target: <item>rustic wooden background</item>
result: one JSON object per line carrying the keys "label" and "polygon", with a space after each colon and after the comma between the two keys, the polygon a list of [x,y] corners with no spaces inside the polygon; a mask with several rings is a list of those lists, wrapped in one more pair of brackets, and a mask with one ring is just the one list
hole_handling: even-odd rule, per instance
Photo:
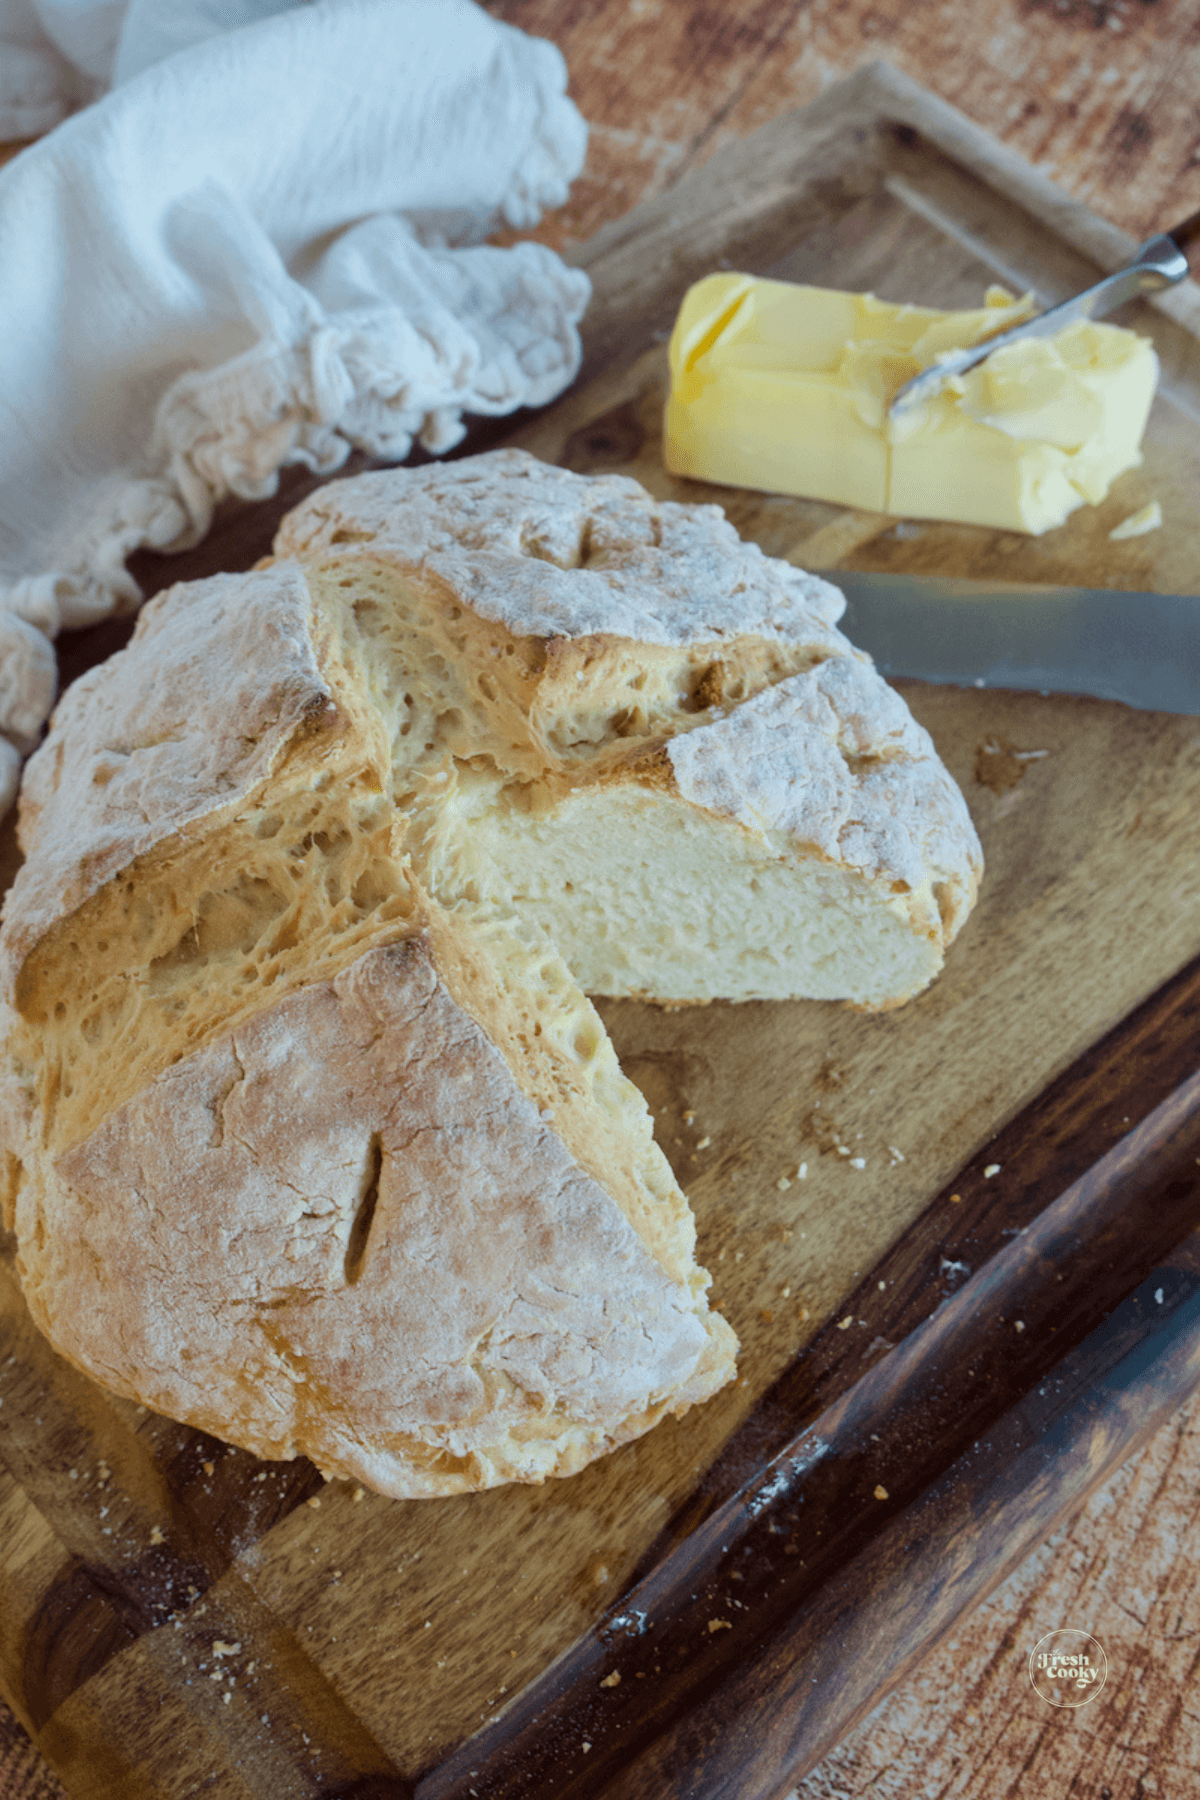
{"label": "rustic wooden background", "polygon": [[[560,44],[571,70],[573,92],[593,128],[588,166],[565,208],[538,233],[556,245],[579,241],[700,163],[722,143],[816,97],[824,85],[880,55],[931,87],[1115,223],[1140,236],[1200,206],[1200,0],[911,0],[903,7],[879,0],[517,0],[484,0],[487,11]],[[1200,1797],[1200,1583],[1193,1546],[1200,1499],[1200,1401],[1193,1402],[997,1593],[801,1785],[801,1800],[837,1800],[870,1793],[892,1800],[918,1795],[993,1800],[1020,1791],[1023,1799],[1132,1800],[1134,1796]],[[1024,1669],[1027,1649],[1044,1631],[1079,1625],[1100,1638],[1110,1661],[1109,1687],[1095,1704],[1070,1713],[1049,1707],[1033,1694]],[[0,1718],[0,1800],[41,1800],[60,1791],[14,1727]]]}
{"label": "rustic wooden background", "polygon": [[1096,211],[1141,236],[1200,205],[1200,4],[1195,0],[825,0],[482,0],[489,13],[559,44],[571,71],[571,91],[592,126],[587,167],[566,205],[538,234],[555,243],[582,239],[707,158],[721,144],[815,98],[825,86],[873,58],[884,58],[954,104]]}

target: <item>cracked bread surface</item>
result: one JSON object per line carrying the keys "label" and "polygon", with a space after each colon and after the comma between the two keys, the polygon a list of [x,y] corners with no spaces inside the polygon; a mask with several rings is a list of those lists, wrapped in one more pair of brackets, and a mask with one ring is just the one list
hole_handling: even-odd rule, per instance
{"label": "cracked bread surface", "polygon": [[663,1238],[664,1267],[611,1195],[569,1150],[549,1108],[536,1106],[472,1014],[454,1000],[425,933],[366,952],[331,981],[308,984],[165,1071],[55,1165],[52,1237],[25,1280],[34,1316],[49,1319],[59,1348],[101,1379],[128,1392],[131,1365],[144,1402],[276,1458],[306,1451],[321,1467],[403,1496],[443,1494],[570,1471],[712,1389],[730,1362],[732,1333],[704,1307],[702,1280],[692,1280],[687,1232]]}
{"label": "cracked bread surface", "polygon": [[[707,1307],[690,1213],[584,991],[684,1001],[805,994],[888,1007],[928,983],[971,905],[981,863],[964,803],[907,709],[836,629],[837,591],[742,544],[715,508],[660,506],[630,481],[572,476],[514,451],[330,484],[286,520],[270,566],[169,591],[147,608],[130,648],[69,689],[29,770],[21,826],[27,860],[6,903],[0,946],[7,984],[7,1192],[31,1309],[59,1348],[110,1385],[268,1455],[305,1454],[393,1494],[427,1494],[561,1474],[712,1392],[733,1374],[734,1335]],[[429,1321],[421,1312],[430,1269],[438,1300]],[[507,1249],[489,1276],[488,1238]]]}
{"label": "cracked bread surface", "polygon": [[[318,733],[336,721],[336,702],[319,666],[311,596],[301,570],[283,565],[265,573],[227,576],[169,590],[146,604],[125,652],[77,678],[55,709],[53,733],[29,762],[22,785],[17,835],[25,860],[5,901],[3,945],[9,977],[38,938],[169,833],[203,817],[230,810],[266,778],[308,732]],[[206,703],[212,691],[221,696],[216,706]]]}
{"label": "cracked bread surface", "polygon": [[416,469],[387,471],[328,484],[294,510],[280,526],[276,553],[311,563],[341,549],[368,547],[384,559],[421,570],[453,591],[475,613],[520,637],[544,639],[602,636],[648,645],[679,646],[752,637],[846,646],[833,629],[845,603],[839,591],[822,578],[765,555],[757,545],[741,539],[718,506],[657,502],[631,477],[581,476],[512,450]]}

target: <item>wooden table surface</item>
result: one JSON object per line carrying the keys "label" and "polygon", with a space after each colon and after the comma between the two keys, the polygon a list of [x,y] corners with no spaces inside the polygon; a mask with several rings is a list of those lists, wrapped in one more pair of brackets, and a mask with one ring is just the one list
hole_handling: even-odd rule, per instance
{"label": "wooden table surface", "polygon": [[[702,161],[722,144],[801,104],[865,61],[884,57],[958,107],[1111,221],[1140,237],[1200,207],[1200,0],[919,0],[900,6],[869,0],[483,0],[489,13],[560,44],[571,71],[572,91],[593,129],[587,167],[563,211],[544,222],[537,235],[558,246],[583,239]],[[1072,1800],[1200,1799],[1200,1581],[1195,1554],[1200,1506],[1200,1399],[1195,1399],[977,1610],[799,1787],[800,1800],[842,1800],[869,1793],[883,1800],[1072,1796]],[[1107,1703],[1067,1711],[1039,1700],[1027,1677],[1028,1652],[1046,1632],[1084,1626],[1102,1643],[1109,1664]],[[0,1800],[42,1800],[61,1791],[0,1707]]]}

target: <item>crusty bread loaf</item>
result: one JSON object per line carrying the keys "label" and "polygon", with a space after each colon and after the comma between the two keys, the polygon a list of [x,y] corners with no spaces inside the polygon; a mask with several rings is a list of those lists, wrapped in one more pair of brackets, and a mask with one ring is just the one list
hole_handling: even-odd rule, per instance
{"label": "crusty bread loaf", "polygon": [[681,1002],[802,995],[887,1007],[926,985],[974,898],[980,856],[961,797],[903,704],[836,630],[837,590],[741,543],[717,509],[659,506],[631,481],[582,478],[504,453],[329,485],[284,522],[275,560],[257,571],[172,589],[145,608],[130,648],[71,687],[25,777],[20,828],[26,859],[6,903],[0,945],[7,998],[4,1092],[9,1200],[31,1312],[62,1352],[111,1387],[272,1457],[299,1453],[395,1495],[437,1494],[563,1473],[712,1392],[733,1373],[734,1334],[706,1306],[691,1216],[584,990]]}

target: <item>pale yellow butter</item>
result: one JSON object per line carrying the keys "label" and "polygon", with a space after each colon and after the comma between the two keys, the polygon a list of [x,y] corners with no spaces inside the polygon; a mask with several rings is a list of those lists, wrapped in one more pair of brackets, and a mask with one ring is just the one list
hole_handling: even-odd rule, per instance
{"label": "pale yellow butter", "polygon": [[1108,536],[1111,541],[1119,541],[1141,536],[1162,527],[1163,521],[1162,507],[1158,500],[1152,500],[1136,512],[1128,516],[1109,532]]}
{"label": "pale yellow butter", "polygon": [[887,418],[888,403],[903,383],[954,349],[972,346],[1031,316],[1033,303],[990,288],[983,308],[955,313],[883,302],[872,296],[787,284],[728,272],[703,279],[686,293],[670,343],[671,388],[665,419],[665,460],[670,471],[709,481],[831,501],[879,512],[980,524],[1038,534],[1060,523],[1081,504],[1103,500],[1115,476],[1141,462],[1139,446],[1157,381],[1158,363],[1149,340],[1110,324],[1082,322],[1046,338],[1003,348],[894,425]]}

